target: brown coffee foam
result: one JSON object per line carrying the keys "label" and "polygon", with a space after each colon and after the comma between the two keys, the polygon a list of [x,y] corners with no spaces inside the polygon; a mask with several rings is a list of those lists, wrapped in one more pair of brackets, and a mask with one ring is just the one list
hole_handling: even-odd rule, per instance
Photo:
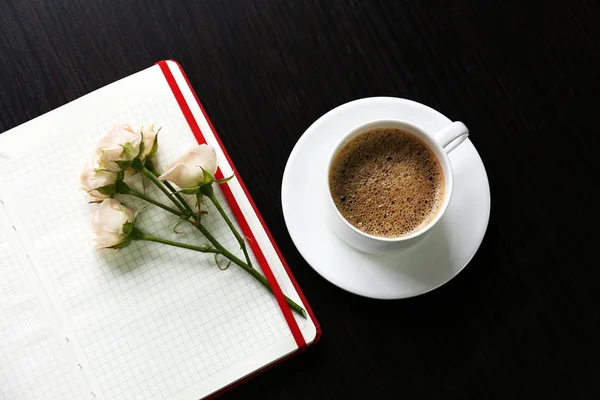
{"label": "brown coffee foam", "polygon": [[444,179],[441,166],[437,158],[427,146],[417,137],[407,132],[397,129],[376,129],[361,134],[344,145],[335,156],[330,169],[329,180],[330,190],[335,203],[342,216],[361,231],[372,235],[391,238],[408,235],[435,218],[441,206],[444,196]]}

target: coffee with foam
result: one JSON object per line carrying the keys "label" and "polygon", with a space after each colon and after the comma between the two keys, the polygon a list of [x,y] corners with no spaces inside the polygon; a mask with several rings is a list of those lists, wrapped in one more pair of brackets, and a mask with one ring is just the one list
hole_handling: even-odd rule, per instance
{"label": "coffee with foam", "polygon": [[419,230],[435,218],[441,207],[444,197],[444,178],[442,168],[436,156],[423,141],[412,134],[399,129],[374,129],[360,134],[342,146],[333,159],[329,174],[329,183],[330,191],[336,206],[344,218],[351,224],[360,230],[371,235],[388,238],[397,238],[408,235]]}

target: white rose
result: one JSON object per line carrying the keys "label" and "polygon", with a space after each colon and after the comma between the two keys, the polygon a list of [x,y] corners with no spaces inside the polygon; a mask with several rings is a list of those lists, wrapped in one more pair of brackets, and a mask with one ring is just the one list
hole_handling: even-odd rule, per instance
{"label": "white rose", "polygon": [[160,176],[158,180],[165,181],[170,181],[174,183],[182,189],[195,188],[204,183],[205,172],[214,176],[217,168],[217,158],[215,150],[212,146],[205,144],[200,145],[195,145],[167,166],[167,171]]}
{"label": "white rose", "polygon": [[92,219],[92,231],[95,236],[93,240],[96,248],[100,248],[115,247],[120,245],[127,241],[131,232],[135,218],[133,211],[124,206],[116,200],[109,198],[104,200],[96,211]]}
{"label": "white rose", "polygon": [[112,194],[114,193],[115,185],[117,181],[117,173],[104,170],[98,164],[98,157],[95,155],[89,158],[81,174],[80,178],[82,189],[95,198],[101,200],[108,198]]}
{"label": "white rose", "polygon": [[159,131],[155,131],[154,123],[149,126],[144,126],[136,132],[141,138],[143,137],[144,148],[142,154],[140,154],[140,157],[143,161],[147,158],[151,158],[155,155],[158,148],[157,135]]}
{"label": "white rose", "polygon": [[116,126],[109,131],[104,138],[101,139],[96,148],[96,153],[99,158],[99,162],[102,167],[113,172],[118,172],[127,169],[132,160],[138,156],[141,142],[141,136],[132,129],[128,124],[122,124]]}

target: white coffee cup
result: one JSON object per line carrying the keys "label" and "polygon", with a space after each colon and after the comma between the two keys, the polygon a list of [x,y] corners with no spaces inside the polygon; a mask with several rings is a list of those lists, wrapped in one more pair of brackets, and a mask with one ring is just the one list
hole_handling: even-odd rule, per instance
{"label": "white coffee cup", "polygon": [[357,127],[344,136],[335,148],[330,157],[328,175],[333,161],[338,152],[348,141],[361,134],[374,129],[389,128],[401,129],[414,135],[423,141],[438,159],[442,168],[444,179],[444,197],[441,207],[434,218],[416,231],[404,236],[393,238],[381,237],[368,234],[358,229],[345,219],[336,206],[330,191],[328,197],[332,210],[330,224],[335,233],[343,240],[354,248],[367,253],[383,253],[403,249],[415,243],[439,221],[446,210],[451,198],[453,189],[453,173],[448,154],[464,141],[468,136],[469,132],[466,126],[461,122],[454,122],[439,132],[427,132],[407,122],[398,120],[376,120]]}

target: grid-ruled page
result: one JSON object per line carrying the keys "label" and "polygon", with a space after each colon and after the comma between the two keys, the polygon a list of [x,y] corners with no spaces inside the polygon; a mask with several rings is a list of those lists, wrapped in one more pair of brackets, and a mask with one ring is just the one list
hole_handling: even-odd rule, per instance
{"label": "grid-ruled page", "polygon": [[[79,399],[84,398],[77,379],[59,343],[60,339],[55,333],[51,324],[51,315],[43,305],[39,288],[35,287],[35,279],[24,255],[20,251],[12,226],[0,201],[0,316],[0,391],[0,399]],[[4,166],[0,159],[0,169]]]}
{"label": "grid-ruled page", "polygon": [[[6,183],[7,192],[16,194],[9,199],[8,206],[26,232],[37,256],[34,262],[47,273],[58,302],[81,350],[82,363],[97,391],[96,396],[108,399],[133,399],[196,398],[209,393],[214,385],[202,386],[217,378],[224,387],[233,375],[252,372],[252,365],[262,366],[285,355],[282,339],[290,340],[291,333],[273,296],[252,278],[233,264],[223,272],[215,263],[213,256],[146,242],[135,242],[125,249],[94,251],[90,243],[89,222],[96,206],[89,204],[86,194],[78,190],[80,169],[96,143],[115,123],[127,122],[135,128],[152,123],[160,127],[158,161],[159,168],[196,142],[170,92],[164,92],[88,126],[60,134],[53,132],[54,142],[13,160],[10,168],[0,173],[0,180]],[[164,238],[199,245],[207,243],[200,233],[189,226],[178,226],[185,234],[174,233],[177,218],[153,206],[144,207],[142,202],[131,197],[117,196],[124,204],[140,212],[136,226],[144,232]],[[243,257],[233,236],[212,205],[207,205],[203,223],[221,243],[239,257]],[[135,175],[128,182],[147,195],[168,202],[158,190]],[[297,299],[294,287],[281,285],[285,293]],[[188,397],[180,395],[190,388],[198,388]],[[216,190],[221,203],[227,205],[220,192]],[[301,329],[307,321],[298,319]]]}

